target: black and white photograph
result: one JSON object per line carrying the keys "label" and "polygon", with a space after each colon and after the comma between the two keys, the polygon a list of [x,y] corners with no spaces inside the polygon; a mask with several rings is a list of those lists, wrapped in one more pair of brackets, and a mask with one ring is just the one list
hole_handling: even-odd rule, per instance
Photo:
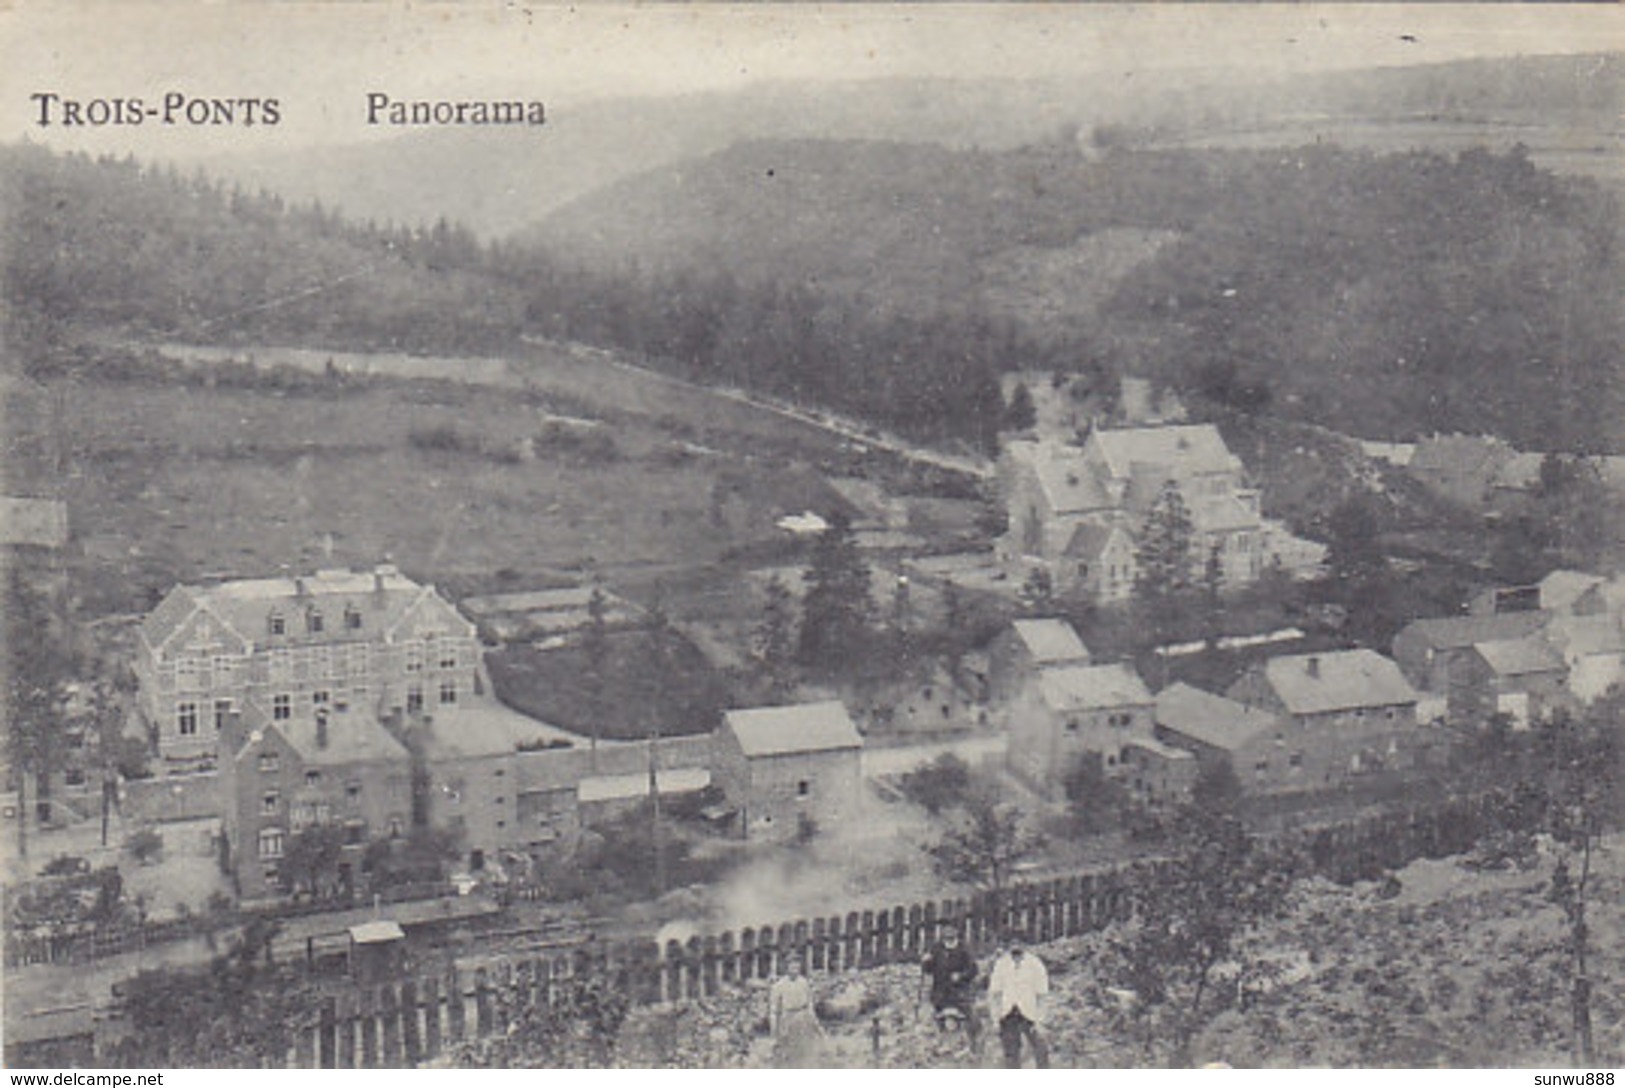
{"label": "black and white photograph", "polygon": [[1618,4],[998,4],[20,3],[0,7],[0,719],[3,1065],[10,1070],[707,1070],[1518,1070],[1516,1083],[1608,1086],[1625,1063],[1625,28]]}

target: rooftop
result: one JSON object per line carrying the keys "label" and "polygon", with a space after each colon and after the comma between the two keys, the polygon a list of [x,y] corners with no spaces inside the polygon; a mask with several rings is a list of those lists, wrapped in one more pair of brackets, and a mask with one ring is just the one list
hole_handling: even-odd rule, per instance
{"label": "rooftop", "polygon": [[437,716],[425,734],[428,753],[434,759],[476,758],[514,753],[523,744],[562,742],[575,746],[585,742],[582,737],[512,710],[492,700],[477,699],[472,703],[462,705],[454,712]]}
{"label": "rooftop", "polygon": [[862,748],[863,740],[843,704],[837,700],[788,706],[732,710],[725,712],[725,727],[734,734],[746,756],[752,758],[778,755]]}
{"label": "rooftop", "polygon": [[1434,649],[1459,649],[1487,641],[1523,637],[1540,630],[1550,618],[1541,612],[1507,612],[1485,615],[1473,615],[1422,619],[1414,621],[1401,631],[1401,637],[1408,633]]}
{"label": "rooftop", "polygon": [[1565,666],[1563,660],[1545,639],[1538,636],[1484,642],[1475,645],[1476,651],[1497,675],[1512,676],[1559,670]]}
{"label": "rooftop", "polygon": [[1063,666],[1047,670],[1040,675],[1040,691],[1045,703],[1054,710],[1065,711],[1152,704],[1154,699],[1136,672],[1124,664],[1113,664]]}
{"label": "rooftop", "polygon": [[1017,619],[1012,624],[1016,636],[1036,662],[1043,664],[1062,662],[1089,662],[1089,651],[1070,623],[1060,619],[1046,618],[1042,619]]}
{"label": "rooftop", "polygon": [[1277,722],[1274,716],[1261,709],[1179,682],[1166,688],[1156,696],[1156,720],[1158,724],[1216,748],[1234,749],[1268,729]]}
{"label": "rooftop", "polygon": [[1089,439],[1096,442],[1112,476],[1125,479],[1132,475],[1134,464],[1165,466],[1176,477],[1207,472],[1236,471],[1241,463],[1229,450],[1215,426],[1211,424],[1188,424],[1182,425],[1096,430]]}
{"label": "rooftop", "polygon": [[1265,667],[1265,678],[1290,713],[1307,714],[1370,707],[1415,704],[1417,695],[1394,661],[1368,649],[1351,650],[1270,658]]}
{"label": "rooftop", "polygon": [[[391,628],[421,600],[436,593],[432,587],[420,585],[388,564],[371,571],[323,570],[312,576],[242,579],[211,584],[177,585],[143,621],[140,629],[149,646],[160,647],[199,609],[205,610],[250,644],[262,641],[270,614],[279,609],[286,611],[286,641],[291,645],[303,642],[340,640],[359,636],[344,625],[344,615],[354,612],[361,618],[361,636],[372,637]],[[319,608],[325,619],[321,632],[309,632],[304,620],[305,609]]]}
{"label": "rooftop", "polygon": [[1583,572],[1564,570],[1556,570],[1543,577],[1539,583],[1541,608],[1552,611],[1568,611],[1577,599],[1589,590],[1605,581],[1601,576]]}

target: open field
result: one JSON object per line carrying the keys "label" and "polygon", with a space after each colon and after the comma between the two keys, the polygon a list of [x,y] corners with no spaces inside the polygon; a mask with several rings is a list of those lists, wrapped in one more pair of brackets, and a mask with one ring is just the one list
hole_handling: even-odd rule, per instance
{"label": "open field", "polygon": [[519,584],[529,571],[711,562],[727,550],[774,537],[777,517],[835,501],[810,466],[846,456],[843,440],[723,398],[634,391],[636,373],[612,370],[596,385],[586,367],[559,388],[501,389],[433,381],[325,380],[317,376],[247,387],[194,375],[183,380],[55,378],[48,386],[20,380],[6,391],[5,490],[16,494],[61,494],[95,588],[86,603],[89,611],[141,610],[174,581],[208,573],[257,574],[288,568],[375,562],[386,555],[416,575]]}

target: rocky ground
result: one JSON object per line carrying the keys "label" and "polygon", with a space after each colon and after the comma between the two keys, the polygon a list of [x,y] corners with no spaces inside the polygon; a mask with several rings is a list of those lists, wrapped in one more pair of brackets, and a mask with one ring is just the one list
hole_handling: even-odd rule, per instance
{"label": "rocky ground", "polygon": [[[1564,917],[1546,895],[1552,859],[1545,855],[1529,870],[1474,874],[1452,860],[1418,862],[1399,872],[1400,893],[1387,899],[1375,883],[1344,888],[1318,880],[1298,886],[1288,915],[1252,940],[1252,951],[1274,966],[1273,981],[1256,988],[1245,1008],[1233,1006],[1219,1013],[1196,1040],[1194,1059],[1243,1067],[1384,1067],[1565,1066],[1571,1063]],[[921,1007],[918,969],[896,964],[856,974],[814,979],[828,1031],[826,1062],[833,1066],[897,1068],[977,1067],[998,1064],[995,1039],[976,1057],[959,1038],[938,1033]],[[622,1066],[760,1067],[771,1063],[765,982],[677,1008],[636,1010],[628,1019],[615,1054]],[[1113,992],[1107,944],[1117,933],[1107,931],[1042,947],[1054,986],[1047,1029],[1056,1066],[1117,1068],[1151,1064],[1167,1058],[1136,1045],[1122,1014],[1123,994]],[[1615,1065],[1625,1051],[1625,841],[1616,838],[1601,858],[1592,900],[1594,1020],[1599,1061]]]}

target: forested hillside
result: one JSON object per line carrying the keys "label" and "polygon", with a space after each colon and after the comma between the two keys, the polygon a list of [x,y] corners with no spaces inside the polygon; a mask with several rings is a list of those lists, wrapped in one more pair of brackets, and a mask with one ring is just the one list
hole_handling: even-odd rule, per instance
{"label": "forested hillside", "polygon": [[38,147],[0,147],[0,185],[4,185],[4,297],[12,309],[12,334],[26,339],[75,326],[110,328],[158,338],[224,343],[280,342],[419,350],[475,350],[492,347],[517,333],[521,309],[518,292],[477,271],[482,250],[467,231],[442,222],[424,231],[347,222],[316,204],[293,208],[276,195],[243,192],[200,174],[187,177],[125,161],[54,155]]}
{"label": "forested hillside", "polygon": [[1371,154],[1328,147],[1259,151],[1098,149],[1068,138],[1002,153],[859,141],[758,142],[610,188],[527,240],[482,246],[469,231],[445,221],[417,228],[354,223],[323,209],[124,162],[57,156],[30,146],[0,150],[6,197],[4,288],[14,346],[79,327],[158,339],[463,353],[498,352],[524,334],[569,338],[628,352],[696,379],[742,386],[849,412],[925,440],[989,446],[999,423],[998,372],[1028,366],[1081,372],[1105,391],[1120,373],[1147,374],[1201,402],[1322,423],[1366,437],[1406,438],[1438,429],[1497,433],[1526,448],[1625,449],[1618,203],[1594,183],[1544,172],[1519,152]]}
{"label": "forested hillside", "polygon": [[714,336],[739,289],[808,292],[828,309],[1006,324],[1005,340],[1072,366],[1148,374],[1235,406],[1271,410],[1376,437],[1406,438],[1434,430],[1494,431],[1529,447],[1618,445],[1625,386],[1619,379],[1621,250],[1619,204],[1595,183],[1542,171],[1520,151],[1378,154],[1325,147],[1256,151],[1087,149],[1068,139],[1002,153],[863,142],[760,142],[622,183],[562,211],[526,239],[548,262],[592,269],[600,277],[687,284],[660,299],[700,341]]}

